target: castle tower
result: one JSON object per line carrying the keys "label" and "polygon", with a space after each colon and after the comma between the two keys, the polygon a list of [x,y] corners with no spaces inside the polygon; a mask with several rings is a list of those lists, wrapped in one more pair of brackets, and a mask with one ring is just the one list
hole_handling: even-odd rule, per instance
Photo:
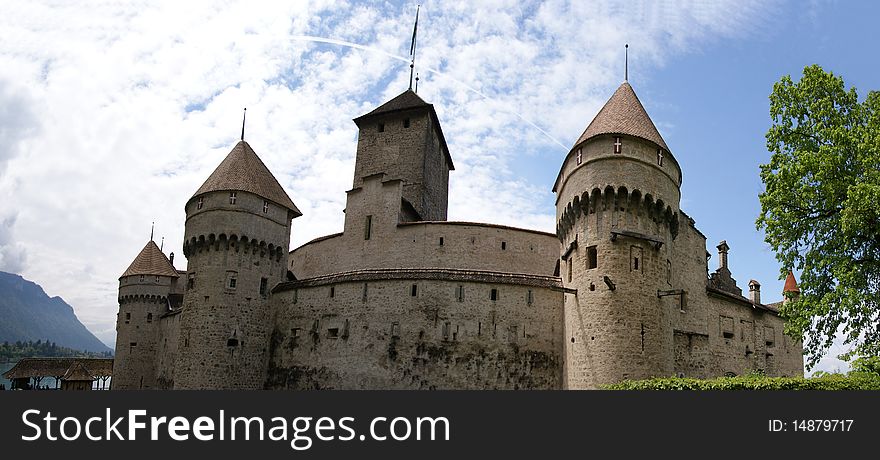
{"label": "castle tower", "polygon": [[403,183],[403,220],[408,221],[441,221],[447,218],[449,172],[454,166],[433,105],[427,103],[411,90],[408,90],[370,112],[353,120],[359,129],[353,188],[361,187],[365,177],[383,173],[386,180],[400,179]]}
{"label": "castle tower", "polygon": [[185,205],[186,215],[184,253],[188,261],[185,299],[181,314],[178,353],[173,387],[181,389],[261,389],[264,385],[272,320],[268,300],[271,288],[286,279],[291,220],[301,214],[279,183],[247,143],[241,140]]}
{"label": "castle tower", "polygon": [[676,290],[671,267],[671,246],[678,232],[681,173],[679,166],[630,85],[625,81],[607,102],[576,142],[564,161],[553,190],[557,195],[557,235],[560,241],[560,274],[565,287],[577,290],[577,294],[566,294],[564,304],[566,342],[564,380],[566,388],[591,388],[621,380],[673,375],[673,346],[672,315],[678,313],[686,294]]}
{"label": "castle tower", "polygon": [[157,245],[151,239],[119,279],[119,310],[117,320],[117,335],[112,385],[114,389],[157,389],[155,362],[156,362],[159,321],[160,316],[168,311],[172,293],[176,292],[179,274]]}
{"label": "castle tower", "polygon": [[797,284],[797,282],[792,272],[790,270],[784,283],[783,294],[783,304],[795,300],[797,300],[800,295],[800,290]]}

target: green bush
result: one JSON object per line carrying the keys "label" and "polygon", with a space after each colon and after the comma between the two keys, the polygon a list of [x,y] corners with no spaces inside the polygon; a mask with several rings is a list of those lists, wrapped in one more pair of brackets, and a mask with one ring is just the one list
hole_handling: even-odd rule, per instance
{"label": "green bush", "polygon": [[657,378],[645,380],[624,381],[602,387],[611,390],[829,390],[833,391],[848,390],[880,390],[880,375],[875,373],[854,371],[847,374],[830,374],[824,373],[810,378],[796,377],[769,377],[758,374],[733,377],[721,377],[707,380],[688,378]]}

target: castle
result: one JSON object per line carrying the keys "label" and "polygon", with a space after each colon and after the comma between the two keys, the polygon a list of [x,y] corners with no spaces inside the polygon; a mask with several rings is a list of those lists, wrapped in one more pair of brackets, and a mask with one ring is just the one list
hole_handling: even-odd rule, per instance
{"label": "castle", "polygon": [[[555,185],[557,226],[555,234],[483,223],[447,221],[448,177],[454,165],[435,109],[410,89],[354,121],[359,130],[354,179],[347,196],[343,232],[315,239],[288,253],[292,220],[302,214],[248,143],[241,140],[186,204],[184,253],[188,269],[180,272],[151,240],[120,278],[114,389],[590,389],[621,380],[666,376],[705,378],[762,371],[769,375],[803,375],[802,343],[785,336],[777,304],[762,304],[759,282],[751,280],[746,298],[728,268],[728,245],[718,244],[718,268],[710,274],[706,238],[679,206],[682,170],[627,81],[623,83],[598,113],[563,160]],[[792,274],[785,284],[788,298],[798,293]]]}

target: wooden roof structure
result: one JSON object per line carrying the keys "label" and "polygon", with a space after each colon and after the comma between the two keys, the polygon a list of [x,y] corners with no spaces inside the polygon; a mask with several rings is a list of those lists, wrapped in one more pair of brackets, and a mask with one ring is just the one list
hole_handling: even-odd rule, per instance
{"label": "wooden roof structure", "polygon": [[9,380],[30,378],[53,377],[64,379],[69,376],[68,380],[82,380],[86,374],[92,379],[112,376],[113,364],[113,358],[22,358],[11,369],[4,373],[3,377]]}

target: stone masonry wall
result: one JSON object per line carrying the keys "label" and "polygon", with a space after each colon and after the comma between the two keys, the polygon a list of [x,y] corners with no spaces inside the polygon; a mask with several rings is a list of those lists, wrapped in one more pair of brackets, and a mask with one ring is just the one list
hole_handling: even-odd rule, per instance
{"label": "stone masonry wall", "polygon": [[[274,293],[277,315],[272,340],[272,352],[266,385],[270,389],[561,389],[562,331],[560,290],[540,285],[516,285],[455,280],[450,280],[400,279],[328,283],[289,283]],[[537,279],[537,284],[553,283],[552,279]]]}

